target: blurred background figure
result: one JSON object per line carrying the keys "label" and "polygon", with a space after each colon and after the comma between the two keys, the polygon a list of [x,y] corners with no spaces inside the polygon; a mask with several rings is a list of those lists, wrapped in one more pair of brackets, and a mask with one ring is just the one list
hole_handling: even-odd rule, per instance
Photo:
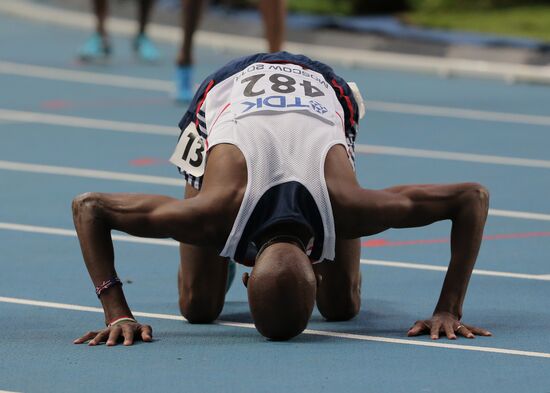
{"label": "blurred background figure", "polygon": [[[176,81],[176,100],[183,102],[190,101],[194,94],[192,75],[193,65],[193,36],[199,24],[203,7],[203,0],[182,0],[182,22],[183,30],[182,44],[177,58]],[[264,25],[264,33],[266,37],[269,51],[276,52],[281,50],[284,40],[285,32],[286,0],[258,0],[260,12],[261,12]]]}
{"label": "blurred background figure", "polygon": [[277,52],[281,50],[283,44],[285,32],[286,1],[287,0],[259,0],[259,6],[263,21],[265,34],[268,44],[269,52]]}
{"label": "blurred background figure", "polygon": [[[105,23],[108,15],[108,0],[92,0],[92,5],[96,20],[96,30],[92,36],[85,42],[78,52],[78,57],[84,61],[92,61],[106,58],[111,54],[112,49]],[[148,37],[145,32],[147,23],[148,23],[155,0],[138,0],[138,28],[137,33],[132,44],[135,52],[140,59],[149,62],[154,62],[160,59],[159,51],[154,44]]]}

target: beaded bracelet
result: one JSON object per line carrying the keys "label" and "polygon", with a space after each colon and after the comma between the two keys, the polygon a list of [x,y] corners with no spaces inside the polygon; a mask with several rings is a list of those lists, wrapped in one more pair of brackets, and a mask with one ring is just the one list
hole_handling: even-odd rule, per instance
{"label": "beaded bracelet", "polygon": [[102,292],[116,285],[121,285],[122,287],[122,283],[121,280],[116,276],[114,276],[102,282],[102,283],[95,287],[95,290],[98,297],[99,298]]}

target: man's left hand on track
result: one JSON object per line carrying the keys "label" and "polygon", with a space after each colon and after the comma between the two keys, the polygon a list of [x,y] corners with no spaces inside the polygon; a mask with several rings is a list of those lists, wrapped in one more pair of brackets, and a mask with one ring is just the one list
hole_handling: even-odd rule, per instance
{"label": "man's left hand on track", "polygon": [[440,334],[446,335],[448,339],[453,340],[457,338],[457,335],[472,339],[476,336],[492,336],[492,333],[482,328],[464,324],[453,314],[445,312],[440,312],[433,315],[431,319],[416,321],[414,325],[409,330],[407,334],[409,337],[429,334],[434,341],[440,338]]}

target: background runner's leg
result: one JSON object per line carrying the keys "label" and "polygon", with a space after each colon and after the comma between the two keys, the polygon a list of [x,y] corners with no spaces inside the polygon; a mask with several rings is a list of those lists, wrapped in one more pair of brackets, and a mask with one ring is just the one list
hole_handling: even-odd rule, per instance
{"label": "background runner's leg", "polygon": [[107,0],[92,0],[93,10],[96,17],[96,32],[104,38],[107,34],[105,26],[105,22],[107,17],[108,11],[108,4]]}
{"label": "background runner's leg", "polygon": [[265,34],[268,42],[268,48],[270,52],[276,52],[281,51],[285,35],[286,4],[286,0],[260,0],[259,6],[264,25]]}
{"label": "background runner's leg", "polygon": [[148,23],[150,19],[151,13],[155,0],[140,0],[138,8],[138,35],[144,34]]}
{"label": "background runner's leg", "polygon": [[193,81],[193,38],[200,21],[204,2],[203,0],[182,0],[182,13],[181,17],[182,23],[182,36],[180,49],[176,61],[177,65],[175,79],[176,77],[176,100],[184,102],[192,99],[194,94]]}

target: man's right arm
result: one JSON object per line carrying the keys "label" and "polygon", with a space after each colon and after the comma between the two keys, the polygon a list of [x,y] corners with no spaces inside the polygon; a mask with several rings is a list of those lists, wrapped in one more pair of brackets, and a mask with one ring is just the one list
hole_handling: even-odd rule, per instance
{"label": "man's right arm", "polygon": [[[114,345],[124,337],[124,345],[131,345],[136,338],[146,341],[152,341],[152,330],[150,326],[137,323],[126,301],[121,284],[118,280],[114,264],[114,254],[111,230],[120,230],[135,236],[159,238],[174,238],[191,243],[204,241],[202,231],[194,225],[201,210],[193,206],[196,202],[183,201],[161,195],[86,193],[75,198],[72,205],[74,222],[86,266],[101,301],[105,314],[106,329],[89,332],[73,342],[80,344],[89,341],[90,346],[105,342],[109,345]],[[195,228],[191,232],[188,228]]]}

